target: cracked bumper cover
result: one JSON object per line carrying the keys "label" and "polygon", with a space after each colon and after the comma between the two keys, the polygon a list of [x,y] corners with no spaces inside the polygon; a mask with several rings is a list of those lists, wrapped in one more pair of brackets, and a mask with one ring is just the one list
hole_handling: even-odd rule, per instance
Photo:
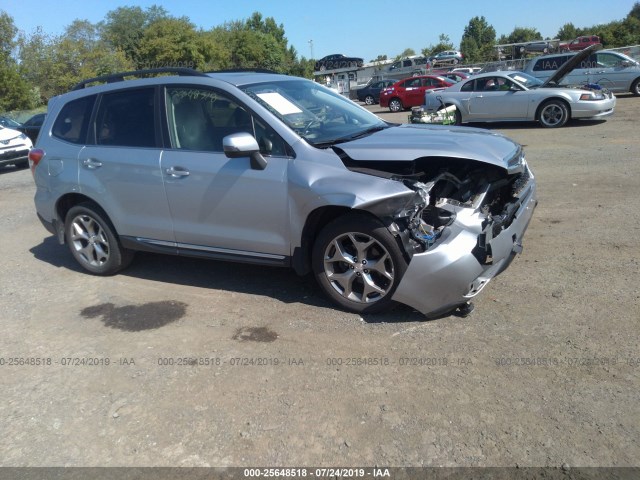
{"label": "cracked bumper cover", "polygon": [[535,180],[532,181],[511,224],[490,242],[493,260],[490,265],[482,265],[471,252],[478,243],[478,234],[455,221],[444,234],[437,246],[425,252],[414,255],[392,299],[410,306],[424,314],[446,311],[466,302],[479,293],[490,280],[507,268],[517,253],[522,250],[521,242],[537,203]]}

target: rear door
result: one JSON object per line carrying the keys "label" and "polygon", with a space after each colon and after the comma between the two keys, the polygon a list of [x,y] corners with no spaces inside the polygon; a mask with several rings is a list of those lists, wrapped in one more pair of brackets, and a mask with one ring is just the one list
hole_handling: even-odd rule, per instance
{"label": "rear door", "polygon": [[[173,241],[173,231],[160,169],[160,154],[155,111],[155,87],[128,89],[104,94],[99,99],[97,111],[88,136],[88,144],[79,154],[79,178],[80,192],[92,198],[106,211],[120,235],[167,241]],[[71,131],[76,127],[70,125]]]}
{"label": "rear door", "polygon": [[[287,177],[289,158],[286,154],[288,149],[283,140],[267,125],[244,108],[231,95],[211,88],[170,85],[165,90],[166,119],[171,146],[163,152],[161,162],[162,171],[179,251],[198,251],[252,260],[281,261],[290,255]],[[229,158],[223,153],[222,144],[224,136],[245,131],[255,136],[269,164],[264,170],[251,169],[249,157]]]}

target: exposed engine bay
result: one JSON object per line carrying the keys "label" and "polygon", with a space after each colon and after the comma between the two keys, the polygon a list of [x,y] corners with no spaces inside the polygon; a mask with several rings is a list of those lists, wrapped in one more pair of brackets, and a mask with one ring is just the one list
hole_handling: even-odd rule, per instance
{"label": "exposed engine bay", "polygon": [[386,161],[352,161],[343,151],[337,151],[343,162],[350,170],[399,181],[415,192],[413,198],[390,218],[382,218],[389,230],[401,239],[408,257],[424,252],[436,245],[446,228],[452,224],[462,209],[476,213],[478,217],[477,228],[478,244],[472,253],[482,265],[490,265],[492,261],[490,241],[510,225],[521,204],[520,197],[525,194],[524,190],[530,178],[530,172],[520,150],[510,165],[514,167],[508,172],[503,168],[468,159],[448,158],[423,158],[410,162]]}

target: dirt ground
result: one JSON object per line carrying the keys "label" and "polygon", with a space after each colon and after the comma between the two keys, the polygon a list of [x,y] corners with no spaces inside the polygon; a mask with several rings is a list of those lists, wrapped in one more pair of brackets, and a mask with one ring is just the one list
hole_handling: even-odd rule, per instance
{"label": "dirt ground", "polygon": [[[534,124],[490,126],[526,145],[527,159],[537,177],[540,203],[524,239],[524,252],[477,297],[475,313],[465,319],[453,316],[430,320],[403,306],[388,314],[361,316],[338,310],[323,297],[313,281],[286,270],[141,254],[127,271],[105,279],[80,272],[66,248],[59,246],[37,221],[33,204],[34,184],[29,170],[2,169],[0,176],[0,237],[4,253],[0,258],[0,466],[638,466],[640,457],[640,348],[637,335],[640,315],[640,98],[621,96],[614,116],[603,122],[576,122],[557,130],[542,129]],[[383,118],[406,122],[407,113],[393,115],[373,106]]]}

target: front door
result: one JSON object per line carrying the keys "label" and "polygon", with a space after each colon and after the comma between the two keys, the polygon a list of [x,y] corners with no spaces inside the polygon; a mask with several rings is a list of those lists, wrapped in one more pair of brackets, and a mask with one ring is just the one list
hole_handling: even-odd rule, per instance
{"label": "front door", "polygon": [[[167,86],[165,96],[166,108],[171,148],[162,152],[161,164],[178,250],[199,251],[256,259],[279,260],[289,256],[287,171],[290,160],[281,139],[259,119],[251,114],[228,95],[213,89],[185,86]],[[224,136],[244,131],[255,136],[268,163],[264,170],[251,169],[249,157],[229,158],[221,151]]]}

